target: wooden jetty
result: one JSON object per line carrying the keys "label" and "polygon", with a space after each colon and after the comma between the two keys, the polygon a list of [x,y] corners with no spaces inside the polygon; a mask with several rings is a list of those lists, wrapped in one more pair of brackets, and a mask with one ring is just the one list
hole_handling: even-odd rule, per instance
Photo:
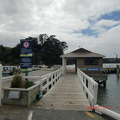
{"label": "wooden jetty", "polygon": [[72,74],[70,73],[66,73],[68,74],[64,74],[64,75],[61,79],[61,80],[56,83],[54,87],[49,90],[38,103],[37,106],[41,108],[51,109],[68,110],[78,110],[85,111],[87,106],[90,106],[88,101],[85,95],[85,93],[84,93],[79,80],[78,81],[78,77],[77,74],[73,73]]}
{"label": "wooden jetty", "polygon": [[[26,93],[26,91],[30,94],[26,96],[21,96],[22,100],[23,103],[27,101],[29,103],[31,102],[31,98],[33,100],[35,99],[33,95],[35,95],[35,90],[34,92],[35,87],[38,87],[38,91],[36,92],[40,92],[42,94],[44,90],[47,90],[47,92],[39,102],[30,107],[30,109],[35,108],[39,108],[42,110],[44,109],[46,112],[46,109],[55,110],[59,110],[59,112],[64,110],[73,111],[80,111],[84,112],[85,110],[85,113],[91,115],[87,112],[90,110],[94,110],[94,112],[100,113],[102,116],[102,114],[107,115],[111,117],[116,119],[120,119],[120,114],[105,108],[96,104],[97,98],[98,84],[90,77],[84,73],[79,69],[77,70],[77,74],[70,73],[64,74],[65,70],[62,68],[59,69],[46,75],[40,76],[29,76],[29,78],[38,78],[38,81],[35,82],[36,85],[35,86],[25,90]],[[10,99],[11,100],[10,104],[17,103],[17,102],[21,103],[21,99],[16,99],[18,100],[12,99],[14,100]],[[9,88],[5,88],[2,90],[14,90],[10,88]],[[22,93],[23,91],[23,89],[19,89]],[[26,100],[26,97],[29,97],[29,99]],[[32,92],[28,92],[31,90],[32,90]],[[50,86],[52,87],[50,90]],[[18,88],[16,89],[18,92]],[[45,83],[47,84],[42,84]]]}

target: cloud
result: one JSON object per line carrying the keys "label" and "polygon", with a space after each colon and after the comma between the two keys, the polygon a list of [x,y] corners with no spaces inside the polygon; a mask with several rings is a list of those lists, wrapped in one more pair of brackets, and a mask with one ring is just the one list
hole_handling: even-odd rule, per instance
{"label": "cloud", "polygon": [[98,21],[96,25],[99,26],[105,27],[103,26],[109,27],[116,26],[114,25],[120,24],[120,21],[107,20],[102,20]]}
{"label": "cloud", "polygon": [[120,1],[116,0],[112,1],[113,0],[106,1],[108,0],[90,0],[92,1],[88,0],[66,0],[66,4],[65,4],[64,8],[66,12],[82,19],[93,18],[101,16],[102,14],[109,13],[115,10],[120,10]]}
{"label": "cloud", "polygon": [[2,32],[2,34],[0,31],[0,45],[2,45],[10,47],[15,46],[19,43],[20,43],[20,39],[24,39],[22,38],[26,37],[20,34],[12,33],[7,33],[7,34]]}
{"label": "cloud", "polygon": [[[111,38],[118,40],[119,36],[119,34],[114,34],[118,32],[120,19],[117,16],[117,21],[114,19],[108,19],[106,20],[104,15],[108,15],[110,16],[113,12],[118,11],[120,10],[120,1],[118,0],[96,0],[63,0],[57,1],[59,0],[18,0],[20,1],[12,0],[0,0],[0,6],[1,4],[0,11],[0,44],[4,44],[5,46],[9,46],[13,47],[14,46],[18,43],[21,38],[25,38],[31,36],[38,36],[39,34],[46,33],[50,35],[55,34],[57,38],[68,43],[69,47],[68,52],[80,47],[81,46],[95,50],[101,45],[102,47],[102,41],[106,46],[108,42],[112,42]],[[112,48],[108,46],[107,46],[107,49]],[[109,36],[111,36],[112,37],[108,40]],[[100,48],[101,52],[104,50]],[[86,32],[87,34],[83,33]],[[104,39],[104,42],[103,41],[102,39]],[[110,33],[111,35],[108,34]]]}
{"label": "cloud", "polygon": [[94,37],[83,37],[82,41],[86,42],[85,43],[83,47],[87,48],[95,52],[101,53],[102,54],[106,56],[107,57],[115,57],[114,52],[116,52],[120,58],[120,51],[119,53],[120,48],[119,47],[120,43],[119,39],[120,35],[119,32],[120,34],[120,25],[117,26],[110,29],[104,33],[101,34],[98,38]]}
{"label": "cloud", "polygon": [[95,23],[97,24],[95,24],[90,27],[91,31],[93,31],[93,33],[97,36],[103,33],[104,33],[110,29],[119,25],[120,25],[120,21],[106,20],[101,20],[97,22]]}

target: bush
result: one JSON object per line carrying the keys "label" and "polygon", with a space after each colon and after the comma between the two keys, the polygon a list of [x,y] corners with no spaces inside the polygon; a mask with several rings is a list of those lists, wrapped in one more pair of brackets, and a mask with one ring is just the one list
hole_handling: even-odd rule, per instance
{"label": "bush", "polygon": [[34,85],[34,83],[30,81],[26,80],[25,83],[25,88],[28,88]]}
{"label": "bush", "polygon": [[21,75],[19,74],[15,74],[15,76],[14,76],[12,81],[11,84],[11,88],[23,88],[24,86],[24,81]]}
{"label": "bush", "polygon": [[16,75],[14,76],[12,81],[11,84],[11,88],[26,88],[26,89],[34,85],[34,83],[30,81],[26,80],[23,80],[23,78],[20,74],[16,73],[18,74],[14,74]]}

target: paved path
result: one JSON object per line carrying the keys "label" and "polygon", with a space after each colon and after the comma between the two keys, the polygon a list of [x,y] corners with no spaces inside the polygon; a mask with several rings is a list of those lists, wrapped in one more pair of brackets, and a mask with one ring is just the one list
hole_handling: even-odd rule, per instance
{"label": "paved path", "polygon": [[81,111],[75,110],[56,110],[35,108],[28,107],[30,108],[24,107],[14,106],[9,105],[5,105],[5,106],[0,107],[0,120],[115,120],[112,118],[110,118],[106,116],[100,116],[97,114],[90,112]]}
{"label": "paved path", "polygon": [[71,74],[67,74],[63,75],[63,77],[59,80],[61,81],[58,81],[54,87],[50,89],[46,95],[44,95],[42,99],[38,102],[37,107],[42,108],[50,109],[67,110],[77,110],[86,111],[86,107],[89,106],[88,100],[87,99],[83,91],[80,83],[76,74],[74,73],[75,74],[69,73]]}

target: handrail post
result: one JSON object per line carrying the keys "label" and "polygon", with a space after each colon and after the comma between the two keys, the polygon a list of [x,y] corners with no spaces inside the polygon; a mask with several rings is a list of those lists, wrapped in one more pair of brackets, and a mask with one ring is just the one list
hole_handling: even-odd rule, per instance
{"label": "handrail post", "polygon": [[96,105],[97,101],[98,88],[98,84],[97,83],[94,87],[94,100],[93,105]]}
{"label": "handrail post", "polygon": [[1,105],[2,93],[2,65],[0,63],[0,107]]}
{"label": "handrail post", "polygon": [[42,81],[42,77],[40,77],[40,94],[43,95],[42,90],[42,86],[43,82]]}
{"label": "handrail post", "polygon": [[49,81],[49,76],[47,76],[47,93],[49,90],[49,83],[48,85]]}

